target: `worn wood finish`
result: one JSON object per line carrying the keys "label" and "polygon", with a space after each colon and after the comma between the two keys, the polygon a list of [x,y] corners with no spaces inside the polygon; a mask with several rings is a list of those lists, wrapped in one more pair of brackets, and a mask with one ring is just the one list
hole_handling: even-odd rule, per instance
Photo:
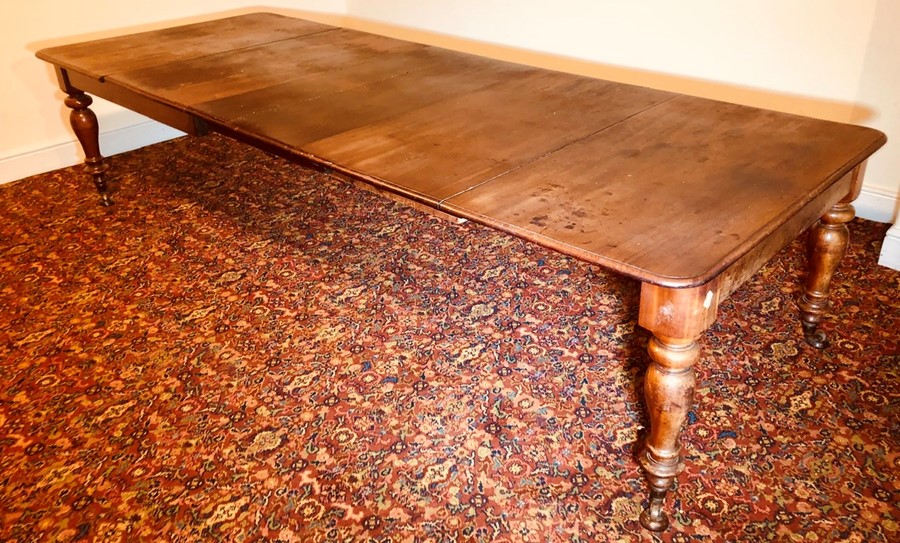
{"label": "worn wood finish", "polygon": [[36,53],[36,57],[63,68],[71,68],[101,81],[109,75],[202,57],[222,52],[230,52],[257,45],[277,42],[283,40],[331,30],[335,27],[294,18],[290,18],[268,13],[256,13],[187,25],[175,26],[163,29],[42,49]]}
{"label": "worn wood finish", "polygon": [[448,199],[532,162],[672,97],[669,93],[553,72],[529,70],[509,73],[488,85],[447,100],[438,102],[397,115],[384,121],[341,133],[309,144],[304,148],[315,155],[326,156],[345,167],[387,180],[401,189],[427,195],[442,208]]}
{"label": "worn wood finish", "polygon": [[715,318],[718,304],[803,230],[810,227],[810,270],[800,308],[806,338],[817,347],[825,342],[816,326],[826,309],[829,286],[847,242],[846,222],[853,216],[851,201],[858,195],[864,160],[885,142],[884,134],[872,130],[533,68],[269,14],[251,15],[43,50],[37,55],[55,66],[72,112],[72,126],[85,150],[87,168],[107,204],[104,163],[97,142],[97,128],[88,91],[194,134],[215,130],[272,151],[301,160],[453,216],[471,219],[641,280],[639,324],[654,333],[648,348],[651,361],[644,384],[651,428],[640,460],[648,475],[651,500],[640,521],[648,530],[665,530],[664,498],[684,466],[678,437],[691,404],[701,336]]}
{"label": "worn wood finish", "polygon": [[709,281],[765,239],[875,149],[879,143],[870,130],[682,95],[636,114],[627,120],[498,178],[488,184],[441,202],[445,209],[655,284],[676,287],[694,286]]}
{"label": "worn wood finish", "polygon": [[[303,96],[303,100],[339,92],[353,85],[364,85],[408,69],[411,61],[410,55],[423,54],[427,49],[421,45],[343,29],[334,29],[305,36],[301,39],[290,39],[198,57],[110,75],[106,79],[124,87],[151,94],[165,102],[189,106],[220,100],[280,85],[288,81],[305,80],[312,96]],[[232,104],[245,103],[241,100]]]}

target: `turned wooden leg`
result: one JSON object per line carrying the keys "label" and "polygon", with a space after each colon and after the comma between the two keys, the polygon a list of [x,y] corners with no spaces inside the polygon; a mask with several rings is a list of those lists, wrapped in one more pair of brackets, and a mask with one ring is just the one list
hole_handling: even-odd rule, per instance
{"label": "turned wooden leg", "polygon": [[654,334],[648,346],[651,363],[646,374],[644,384],[645,400],[650,419],[650,429],[640,461],[646,472],[650,488],[649,506],[640,515],[640,525],[651,531],[662,531],[668,527],[669,522],[664,510],[665,496],[684,467],[679,440],[682,426],[692,405],[695,382],[694,366],[699,359],[700,349],[696,339],[714,322],[720,295],[716,279],[704,285],[683,289],[663,287],[646,283],[642,285],[639,324]]}
{"label": "turned wooden leg", "polygon": [[666,494],[685,466],[680,452],[679,437],[682,426],[692,405],[695,380],[693,366],[699,358],[700,349],[695,339],[680,339],[660,337],[652,337],[648,349],[652,361],[645,378],[644,388],[646,404],[651,420],[650,433],[640,460],[647,473],[650,489],[650,503],[640,516],[641,525],[651,531],[664,531],[668,526],[668,519],[663,509]]}
{"label": "turned wooden leg", "polygon": [[849,231],[846,225],[856,215],[853,206],[848,202],[841,201],[822,216],[818,223],[810,229],[808,240],[808,251],[809,269],[804,292],[799,302],[801,321],[806,341],[811,345],[819,349],[825,348],[828,343],[824,333],[817,329],[821,317],[829,307],[828,298],[831,280],[845,252],[849,242]]}
{"label": "turned wooden leg", "polygon": [[107,167],[100,152],[99,143],[99,129],[96,115],[89,107],[93,101],[91,97],[81,91],[72,91],[65,100],[65,105],[71,108],[70,117],[70,123],[81,145],[85,155],[85,163],[86,171],[91,174],[95,185],[101,197],[101,205],[109,206],[113,203],[109,197],[105,177]]}

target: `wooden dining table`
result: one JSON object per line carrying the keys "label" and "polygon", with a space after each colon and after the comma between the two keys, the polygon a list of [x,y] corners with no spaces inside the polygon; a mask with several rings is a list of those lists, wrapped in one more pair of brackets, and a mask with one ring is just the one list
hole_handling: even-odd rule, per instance
{"label": "wooden dining table", "polygon": [[848,243],[848,222],[855,216],[851,203],[860,191],[866,159],[887,140],[876,130],[511,63],[269,13],[257,13],[44,49],[36,55],[54,66],[88,170],[105,205],[111,205],[107,163],[101,155],[91,95],[102,97],[195,136],[213,131],[366,184],[416,205],[483,224],[641,281],[639,324],[652,333],[644,394],[651,425],[640,459],[649,480],[649,504],[639,518],[645,528],[660,532],[668,526],[663,500],[684,466],[678,437],[691,405],[702,334],[715,320],[719,304],[787,244],[809,228],[809,269],[799,305],[800,324],[807,342],[820,349],[828,343],[818,325],[828,306],[829,285]]}

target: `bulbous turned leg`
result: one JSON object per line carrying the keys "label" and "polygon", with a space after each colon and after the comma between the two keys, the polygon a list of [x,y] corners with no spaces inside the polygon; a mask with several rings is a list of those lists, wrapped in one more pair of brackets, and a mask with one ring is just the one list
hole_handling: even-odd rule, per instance
{"label": "bulbous turned leg", "polygon": [[70,123],[81,145],[85,155],[85,163],[86,171],[91,174],[95,185],[101,197],[101,205],[109,206],[113,203],[109,197],[105,176],[108,165],[104,163],[99,146],[99,129],[96,115],[89,107],[92,103],[92,98],[81,91],[69,94],[64,103],[71,109],[70,116]]}
{"label": "bulbous turned leg", "polygon": [[827,311],[829,305],[828,296],[832,278],[845,252],[849,242],[849,231],[846,225],[856,215],[853,206],[845,201],[834,206],[822,216],[819,222],[810,229],[808,240],[808,262],[809,269],[804,292],[799,301],[801,321],[806,341],[815,348],[821,349],[826,347],[828,343],[824,333],[817,328],[822,315]]}
{"label": "bulbous turned leg", "polygon": [[645,398],[651,421],[650,432],[640,459],[642,465],[646,471],[650,489],[650,505],[640,514],[640,523],[646,529],[659,532],[665,530],[670,523],[663,509],[666,495],[676,478],[685,467],[680,450],[679,438],[682,426],[692,405],[695,380],[693,366],[699,358],[700,350],[695,338],[685,339],[668,338],[656,336],[651,339],[648,348],[652,361],[645,378]]}

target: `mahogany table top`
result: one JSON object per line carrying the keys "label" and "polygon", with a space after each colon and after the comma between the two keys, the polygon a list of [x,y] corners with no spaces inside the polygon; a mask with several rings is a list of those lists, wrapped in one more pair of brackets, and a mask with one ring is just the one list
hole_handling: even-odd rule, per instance
{"label": "mahogany table top", "polygon": [[42,50],[37,56],[53,64],[78,87],[164,121],[185,117],[176,127],[205,126],[330,168],[435,208],[491,226],[656,285],[685,288],[706,283],[754,249],[885,143],[884,135],[875,130],[519,65],[272,14],[261,13]]}

